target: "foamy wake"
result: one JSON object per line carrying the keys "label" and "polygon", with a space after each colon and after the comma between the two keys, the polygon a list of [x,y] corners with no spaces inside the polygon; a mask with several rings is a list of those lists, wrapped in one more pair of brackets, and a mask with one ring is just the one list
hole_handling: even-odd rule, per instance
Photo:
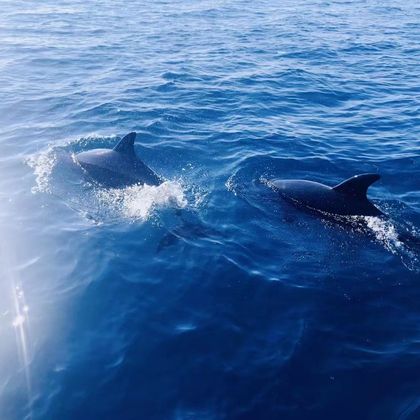
{"label": "foamy wake", "polygon": [[[389,219],[385,219],[378,217],[363,216],[362,218],[368,229],[374,236],[377,242],[381,244],[391,253],[400,257],[404,265],[409,269],[413,271],[420,271],[420,265],[419,254],[417,250],[404,241],[403,237],[398,231],[394,223]],[[413,228],[409,235],[413,238],[418,238],[418,232]]]}
{"label": "foamy wake", "polygon": [[400,240],[396,229],[392,222],[378,217],[368,217],[364,217],[368,228],[372,231],[378,241],[385,245],[388,250],[395,253],[404,245]]}
{"label": "foamy wake", "polygon": [[43,192],[50,192],[50,177],[57,162],[57,156],[52,147],[48,149],[43,153],[36,155],[30,156],[27,160],[26,158],[26,163],[32,168],[34,172],[36,185],[32,189],[32,193]]}
{"label": "foamy wake", "polygon": [[120,216],[129,219],[136,219],[147,220],[157,208],[161,209],[166,207],[183,208],[187,206],[187,200],[181,184],[174,181],[164,181],[160,186],[136,185],[120,189],[96,189],[95,194],[99,204],[111,210]]}

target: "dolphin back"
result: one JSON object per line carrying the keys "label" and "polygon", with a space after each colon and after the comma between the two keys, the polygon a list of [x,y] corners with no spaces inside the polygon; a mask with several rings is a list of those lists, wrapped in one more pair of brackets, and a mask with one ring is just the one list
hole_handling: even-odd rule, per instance
{"label": "dolphin back", "polygon": [[311,181],[303,180],[275,180],[270,183],[280,194],[286,200],[297,206],[320,211],[331,214],[344,215],[379,216],[383,213],[373,205],[368,199],[366,194],[369,186],[374,182],[379,179],[379,175],[375,174],[362,174],[353,177],[343,182],[332,188],[323,184]]}
{"label": "dolphin back", "polygon": [[137,158],[134,149],[134,142],[136,137],[136,133],[132,132],[123,137],[113,149],[95,149],[77,154],[76,158],[79,163],[89,174],[94,180],[101,184],[112,187],[139,184],[158,185],[163,181],[143,162]]}

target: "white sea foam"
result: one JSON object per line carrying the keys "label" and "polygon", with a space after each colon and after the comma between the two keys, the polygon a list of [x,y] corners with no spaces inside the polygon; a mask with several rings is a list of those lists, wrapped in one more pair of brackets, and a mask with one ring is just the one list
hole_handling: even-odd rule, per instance
{"label": "white sea foam", "polygon": [[115,215],[129,219],[136,219],[147,220],[157,208],[173,207],[176,208],[183,208],[187,206],[187,200],[181,184],[174,181],[164,181],[160,186],[136,185],[120,189],[107,189],[99,188],[95,190],[95,194],[101,207],[105,207]]}
{"label": "white sea foam", "polygon": [[376,239],[381,243],[391,252],[395,254],[400,250],[403,244],[400,240],[396,229],[393,223],[389,220],[387,220],[377,217],[366,216],[364,219],[368,227],[374,235]]}
{"label": "white sea foam", "polygon": [[37,155],[30,156],[25,162],[32,168],[34,172],[36,185],[32,189],[32,193],[41,192],[50,192],[50,177],[55,166],[57,162],[57,156],[53,148],[49,147],[46,151]]}
{"label": "white sea foam", "polygon": [[[418,250],[405,241],[398,229],[391,219],[386,219],[378,217],[372,217],[363,217],[364,222],[369,230],[374,236],[377,241],[386,249],[393,254],[399,256],[404,265],[409,269],[413,271],[420,271],[420,263]],[[409,234],[413,239],[419,237],[418,233],[414,228]]]}

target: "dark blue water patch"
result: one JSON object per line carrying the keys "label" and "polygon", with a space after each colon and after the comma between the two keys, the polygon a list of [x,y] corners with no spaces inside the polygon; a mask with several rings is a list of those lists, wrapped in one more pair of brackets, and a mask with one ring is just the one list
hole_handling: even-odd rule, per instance
{"label": "dark blue water patch", "polygon": [[[261,331],[258,321],[260,317],[280,317],[275,296],[269,296],[263,287],[260,292],[266,301],[265,307],[255,307],[251,312],[245,303],[255,291],[253,287],[254,281],[232,280],[241,272],[233,267],[222,275],[229,283],[216,289],[209,289],[209,279],[193,287],[187,294],[179,292],[173,296],[160,287],[152,286],[146,289],[149,302],[155,299],[158,292],[162,304],[142,320],[132,314],[132,318],[120,321],[138,331],[143,331],[144,340],[131,342],[130,349],[124,354],[124,363],[109,366],[107,377],[102,379],[105,389],[112,385],[112,381],[121,378],[123,386],[114,392],[112,397],[100,411],[110,418],[114,416],[122,399],[126,401],[124,412],[127,418],[136,418],[133,409],[139,403],[143,411],[152,417],[166,416],[171,417],[176,410],[183,409],[202,410],[201,401],[212,388],[215,404],[231,386],[235,390],[235,370],[243,365],[243,377],[248,377],[246,366],[250,362],[261,367],[261,379],[272,376],[271,366],[284,363],[289,359],[300,336],[302,328],[301,322],[293,320],[299,316],[289,313],[291,328],[296,329],[295,338],[291,336],[285,337],[278,331]],[[162,406],[158,400],[139,399],[135,388],[140,385],[139,381],[159,395],[162,391],[169,397],[168,404]],[[166,378],[164,388],[154,368],[150,369],[150,360],[155,360],[161,372]],[[186,372],[190,372],[200,380],[200,385],[191,390]],[[69,387],[76,378],[66,375],[64,382]],[[68,407],[69,418],[76,413],[71,402]],[[268,346],[266,354],[260,354],[258,348],[262,345]],[[97,394],[95,390],[87,384],[84,392]],[[268,351],[275,343],[279,343],[282,349]],[[178,323],[173,323],[172,310],[177,312]],[[238,344],[247,342],[248,346],[241,346],[244,350],[238,352]],[[156,335],[153,325],[160,326],[161,332]],[[201,302],[198,307],[190,306],[191,301]],[[276,311],[270,311],[270,302],[277,307]],[[83,355],[87,363],[92,359],[87,355]],[[218,361],[222,357],[225,361],[221,367]],[[251,392],[258,387],[250,384],[251,389],[247,393]],[[94,312],[98,314],[102,311],[98,307]],[[226,326],[222,330],[219,326],[221,322]],[[220,348],[219,342],[225,342],[224,346]],[[79,409],[90,411],[87,406]],[[211,308],[211,317],[206,315]],[[95,363],[102,363],[96,357]],[[234,295],[236,304],[231,302]],[[99,320],[92,319],[93,325]],[[249,332],[245,337],[244,328]],[[138,364],[139,357],[143,362]],[[182,282],[178,287],[183,288]],[[181,366],[180,370],[174,366]]]}

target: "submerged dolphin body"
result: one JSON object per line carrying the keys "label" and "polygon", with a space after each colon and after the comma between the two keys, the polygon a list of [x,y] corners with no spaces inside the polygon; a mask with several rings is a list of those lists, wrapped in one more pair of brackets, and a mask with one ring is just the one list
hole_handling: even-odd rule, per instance
{"label": "submerged dolphin body", "polygon": [[384,214],[367,199],[367,188],[381,177],[377,174],[361,174],[353,177],[333,187],[330,187],[323,184],[311,181],[301,180],[272,180],[268,184],[286,200],[298,206],[331,214],[346,216],[352,215],[369,216],[378,216]]}
{"label": "submerged dolphin body", "polygon": [[132,132],[123,137],[113,149],[95,149],[88,151],[79,153],[74,157],[78,163],[88,174],[92,179],[103,186],[116,188],[126,186],[137,184],[159,185],[163,182],[155,173],[136,156],[134,149],[134,142],[136,137],[136,133]]}

